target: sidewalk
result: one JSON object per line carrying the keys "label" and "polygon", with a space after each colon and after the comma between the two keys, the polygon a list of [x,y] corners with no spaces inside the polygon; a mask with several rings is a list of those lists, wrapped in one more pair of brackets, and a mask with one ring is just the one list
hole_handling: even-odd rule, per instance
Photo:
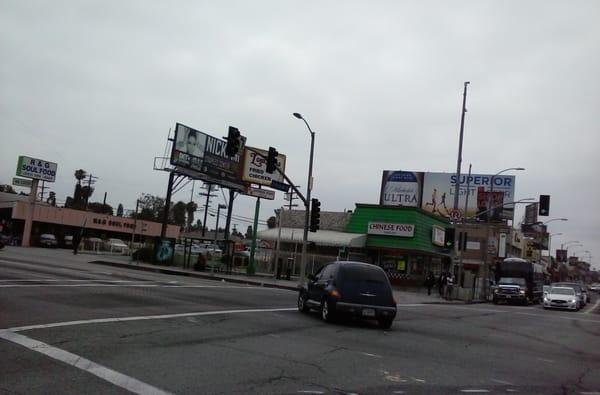
{"label": "sidewalk", "polygon": [[[183,269],[176,267],[162,266],[144,263],[133,262],[127,257],[113,257],[108,258],[100,257],[100,259],[90,261],[89,263],[160,273],[171,275],[178,275],[234,283],[284,289],[295,291],[298,289],[298,280],[278,280],[264,274],[251,275],[241,274],[232,274],[204,272]],[[449,301],[439,296],[436,290],[432,290],[432,295],[427,295],[426,290],[411,288],[406,289],[394,288],[393,293],[398,304],[464,304],[464,301],[456,300]]]}
{"label": "sidewalk", "polygon": [[263,274],[258,274],[253,276],[242,274],[227,274],[220,272],[207,272],[184,269],[177,267],[156,265],[138,262],[132,262],[129,257],[113,257],[108,258],[102,257],[94,260],[90,260],[89,263],[146,271],[171,275],[178,275],[233,283],[244,284],[267,287],[285,289],[295,291],[298,289],[298,281],[275,279],[272,277],[267,277]]}

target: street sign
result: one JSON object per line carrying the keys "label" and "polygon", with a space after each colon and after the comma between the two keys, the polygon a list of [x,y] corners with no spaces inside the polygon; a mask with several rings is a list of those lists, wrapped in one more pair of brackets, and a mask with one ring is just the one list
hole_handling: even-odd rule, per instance
{"label": "street sign", "polygon": [[280,182],[273,180],[272,179],[270,187],[284,192],[288,192],[289,191],[290,185]]}
{"label": "street sign", "polygon": [[275,192],[271,190],[261,189],[253,187],[248,187],[246,191],[246,194],[250,196],[256,197],[269,200],[274,200],[275,198]]}
{"label": "street sign", "polygon": [[19,156],[16,174],[18,176],[29,178],[42,180],[48,182],[54,182],[56,177],[57,167],[56,163],[25,156]]}
{"label": "street sign", "polygon": [[32,180],[30,179],[25,179],[14,177],[13,176],[12,185],[22,187],[31,187],[32,185]]}
{"label": "street sign", "polygon": [[463,218],[463,214],[462,210],[458,209],[452,209],[451,211],[450,209],[449,215],[450,219],[454,221],[458,221],[462,219]]}

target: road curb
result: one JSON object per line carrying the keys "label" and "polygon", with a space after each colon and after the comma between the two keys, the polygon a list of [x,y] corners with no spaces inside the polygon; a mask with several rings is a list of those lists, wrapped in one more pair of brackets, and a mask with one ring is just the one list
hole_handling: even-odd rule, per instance
{"label": "road curb", "polygon": [[198,278],[207,279],[217,281],[224,281],[230,283],[252,285],[268,288],[274,288],[295,291],[299,290],[297,286],[290,286],[282,284],[277,284],[258,281],[259,280],[232,278],[221,275],[206,274],[198,272],[187,272],[156,266],[143,266],[126,263],[98,260],[90,261],[89,263],[130,269],[164,274],[171,275],[175,275]]}

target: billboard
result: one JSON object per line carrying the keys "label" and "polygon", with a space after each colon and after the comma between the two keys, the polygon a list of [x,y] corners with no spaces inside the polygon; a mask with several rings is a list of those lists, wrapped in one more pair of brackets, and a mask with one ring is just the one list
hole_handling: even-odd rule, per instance
{"label": "billboard", "polygon": [[[241,181],[241,160],[239,154],[233,157],[226,156],[225,149],[227,142],[184,125],[177,122],[176,126],[170,162],[176,167],[177,171],[194,178],[199,178],[207,182],[222,185],[226,187],[243,190],[245,187]],[[245,147],[240,147],[241,153]]]}
{"label": "billboard", "polygon": [[[264,156],[262,156],[257,154],[249,149],[245,150],[244,155],[242,176],[242,180],[251,183],[270,186],[273,180],[277,182],[283,183],[284,181],[283,175],[277,171],[271,174],[266,172],[266,161],[265,157],[268,155],[268,151],[256,148],[248,147],[258,152]],[[277,155],[277,167],[285,172],[286,156],[281,154]]]}
{"label": "billboard", "polygon": [[197,171],[201,171],[208,135],[204,133],[181,124],[177,123],[176,126],[174,139],[171,156],[171,164]]}
{"label": "billboard", "polygon": [[423,172],[394,171],[385,170],[383,172],[380,195],[380,205],[393,206],[399,206],[420,207],[421,203],[421,196],[423,176]]}
{"label": "billboard", "polygon": [[[466,218],[476,216],[480,211],[478,207],[478,192],[486,192],[491,190],[491,180],[494,179],[494,185],[493,192],[503,192],[503,202],[514,202],[514,197],[515,177],[508,175],[499,175],[495,176],[482,174],[471,174],[470,176],[461,174],[459,182],[459,203],[458,208],[464,211],[467,194],[469,196],[467,209],[464,215]],[[423,176],[422,198],[421,207],[424,210],[433,214],[448,218],[453,207],[455,187],[457,179],[456,173],[447,173],[425,172]],[[500,218],[512,220],[515,208],[511,205],[502,207]],[[501,201],[498,197],[494,196],[496,201]]]}
{"label": "billboard", "polygon": [[56,177],[57,165],[56,163],[25,156],[19,156],[17,166],[16,175],[22,177],[36,179],[48,182],[54,182]]}

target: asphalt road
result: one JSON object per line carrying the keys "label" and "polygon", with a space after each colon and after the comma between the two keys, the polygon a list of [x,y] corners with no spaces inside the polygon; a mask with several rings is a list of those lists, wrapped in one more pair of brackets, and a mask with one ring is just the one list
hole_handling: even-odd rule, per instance
{"label": "asphalt road", "polygon": [[600,394],[600,305],[591,306],[580,312],[545,311],[539,306],[401,304],[394,326],[386,332],[369,323],[345,322],[331,325],[323,323],[317,314],[301,314],[295,310],[296,293],[285,290],[247,286],[88,264],[85,259],[45,250],[11,248],[0,253],[0,393],[182,393],[397,394],[445,393]]}

